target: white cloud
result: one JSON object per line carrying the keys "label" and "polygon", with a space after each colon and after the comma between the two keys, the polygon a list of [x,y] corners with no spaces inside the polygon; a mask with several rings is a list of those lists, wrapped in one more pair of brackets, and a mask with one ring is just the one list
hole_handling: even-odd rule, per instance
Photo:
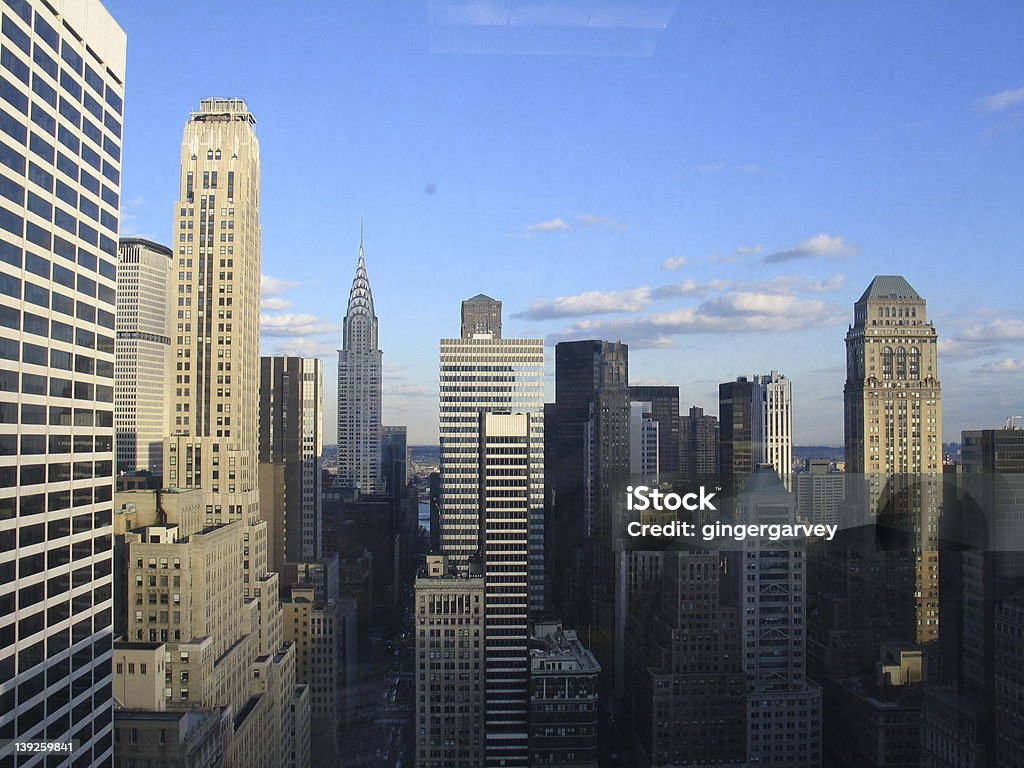
{"label": "white cloud", "polygon": [[576,221],[579,226],[586,228],[609,229],[621,230],[625,229],[625,225],[610,217],[593,214],[581,214],[576,217]]}
{"label": "white cloud", "polygon": [[705,295],[710,292],[724,290],[729,286],[729,282],[724,280],[714,280],[703,283],[699,283],[691,278],[681,282],[660,286],[651,291],[651,298],[656,299],[665,299],[679,297],[697,297]]}
{"label": "white cloud", "polygon": [[736,254],[741,255],[753,255],[760,254],[764,249],[764,245],[760,243],[752,246],[741,246],[736,248]]}
{"label": "white cloud", "polygon": [[983,110],[991,112],[1004,110],[1008,108],[1024,102],[1024,86],[1018,88],[1005,90],[999,92],[988,96],[980,100],[979,105]]}
{"label": "white cloud", "polygon": [[696,170],[702,173],[710,173],[719,171],[726,167],[726,163],[716,161],[714,162],[710,162],[699,165]]}
{"label": "white cloud", "polygon": [[835,236],[823,233],[804,240],[794,247],[789,249],[769,254],[762,259],[765,264],[774,264],[794,260],[815,258],[825,256],[840,256],[852,253],[853,249],[839,236]]}
{"label": "white cloud", "polygon": [[275,343],[272,349],[272,354],[277,355],[293,356],[309,358],[331,358],[337,356],[337,348],[326,341],[298,337],[282,338]]}
{"label": "white cloud", "polygon": [[571,228],[569,224],[565,222],[562,218],[558,217],[552,219],[529,225],[525,229],[525,233],[528,237],[535,233],[545,233],[569,230]]}
{"label": "white cloud", "polygon": [[958,338],[965,341],[989,342],[1015,340],[1024,340],[1024,320],[1016,319],[997,319],[985,323],[981,323],[970,326],[958,334]]}
{"label": "white cloud", "polygon": [[261,297],[260,306],[260,310],[273,311],[282,311],[288,309],[293,303],[289,300],[284,298],[273,296]]}
{"label": "white cloud", "polygon": [[631,312],[641,311],[647,306],[651,298],[651,290],[645,286],[637,288],[614,291],[590,291],[579,294],[559,297],[552,300],[532,302],[528,309],[514,316],[538,320],[597,314]]}
{"label": "white cloud", "polygon": [[273,277],[265,274],[261,274],[261,296],[266,297],[279,296],[299,286],[300,282]]}
{"label": "white cloud", "polygon": [[261,334],[266,337],[296,337],[334,333],[340,330],[338,326],[313,315],[300,313],[301,314],[281,314],[277,315],[261,314],[260,323]]}
{"label": "white cloud", "polygon": [[385,382],[382,388],[382,393],[389,396],[412,397],[427,397],[436,394],[436,390],[431,390],[419,384],[407,383],[398,384]]}
{"label": "white cloud", "polygon": [[687,258],[683,256],[678,257],[673,257],[665,259],[662,264],[663,268],[670,271],[677,271],[687,264]]}
{"label": "white cloud", "polygon": [[1000,361],[993,362],[983,365],[976,369],[976,372],[1000,374],[1005,373],[1013,373],[1024,372],[1024,360],[1015,360],[1010,358],[1006,358]]}

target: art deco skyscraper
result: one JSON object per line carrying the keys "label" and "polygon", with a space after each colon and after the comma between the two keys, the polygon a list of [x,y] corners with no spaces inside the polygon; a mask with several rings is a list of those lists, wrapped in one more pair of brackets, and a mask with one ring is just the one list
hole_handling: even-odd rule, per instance
{"label": "art deco skyscraper", "polygon": [[163,441],[168,433],[167,389],[172,363],[170,340],[172,269],[175,263],[173,251],[165,246],[140,238],[121,238],[117,274],[117,309],[115,353],[115,410],[116,462],[118,471],[149,471],[158,477],[163,474]]}
{"label": "art deco skyscraper", "polygon": [[258,482],[259,316],[261,233],[259,213],[260,191],[260,156],[254,117],[242,99],[204,99],[185,125],[181,151],[181,195],[175,210],[177,276],[175,302],[173,421],[165,455],[165,487],[202,488],[206,517],[211,523],[241,520],[250,530],[250,557],[244,561],[249,592],[267,567],[266,526],[260,519]]}
{"label": "art deco skyscraper", "polygon": [[22,764],[109,766],[112,760],[112,500],[114,477],[114,396],[115,298],[126,36],[97,0],[27,1],[2,5],[3,52],[0,88],[0,380],[0,736],[5,742],[0,762],[13,765],[9,739],[77,743],[73,752],[26,756]]}
{"label": "art deco skyscraper", "polygon": [[338,369],[338,433],[337,482],[339,486],[357,488],[364,494],[379,492],[382,488],[380,452],[381,440],[382,353],[378,341],[378,320],[375,314],[372,294],[366,270],[363,240],[361,231],[356,272],[351,287],[343,328],[343,348],[339,350]]}
{"label": "art deco skyscraper", "polygon": [[876,522],[887,529],[901,531],[913,539],[906,554],[915,561],[907,566],[915,571],[911,588],[914,610],[899,621],[912,627],[919,643],[936,639],[938,628],[938,513],[941,505],[942,455],[942,423],[941,390],[937,366],[937,332],[927,318],[926,302],[901,275],[877,275],[854,306],[854,323],[846,334],[847,378],[844,392],[846,473],[858,487],[846,497],[856,505],[864,516],[858,523]]}
{"label": "art deco skyscraper", "polygon": [[791,490],[792,460],[792,424],[793,418],[791,381],[776,370],[769,374],[753,376],[752,401],[752,459],[755,467],[761,464],[769,464],[776,470],[787,490]]}

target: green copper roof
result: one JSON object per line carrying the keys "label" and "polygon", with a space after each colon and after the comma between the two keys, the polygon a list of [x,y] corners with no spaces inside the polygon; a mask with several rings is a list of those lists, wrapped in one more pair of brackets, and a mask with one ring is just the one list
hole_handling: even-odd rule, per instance
{"label": "green copper roof", "polygon": [[859,301],[872,300],[910,299],[915,300],[922,300],[920,295],[914,290],[903,276],[897,275],[877,275],[872,281],[861,297]]}

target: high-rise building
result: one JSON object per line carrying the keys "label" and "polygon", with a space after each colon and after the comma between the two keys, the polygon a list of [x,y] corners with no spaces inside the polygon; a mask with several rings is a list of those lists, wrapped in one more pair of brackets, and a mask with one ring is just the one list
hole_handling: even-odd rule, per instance
{"label": "high-rise building", "polygon": [[381,458],[382,474],[387,495],[394,496],[403,492],[409,480],[408,470],[409,462],[409,452],[407,430],[406,426],[381,426]]}
{"label": "high-rise building", "polygon": [[792,461],[792,393],[790,380],[775,370],[768,375],[754,375],[752,391],[752,460],[755,466],[768,463],[776,470],[788,491],[792,489],[791,477],[793,468]]}
{"label": "high-rise building", "polygon": [[928,320],[926,302],[902,276],[877,275],[854,306],[854,322],[846,335],[847,379],[844,391],[845,415],[845,455],[848,486],[846,497],[851,516],[843,525],[877,524],[907,539],[886,557],[895,570],[888,583],[906,580],[903,598],[891,601],[894,612],[886,639],[915,640],[922,644],[936,639],[938,631],[938,518],[942,498],[942,404],[937,362],[937,332]]}
{"label": "high-rise building", "polygon": [[296,705],[295,646],[284,641],[278,574],[268,570],[267,524],[260,518],[258,409],[260,392],[259,333],[260,241],[259,204],[260,164],[254,117],[241,99],[204,99],[185,125],[181,153],[181,192],[175,215],[177,275],[174,308],[174,368],[168,382],[173,407],[171,431],[165,442],[164,490],[119,494],[131,522],[124,539],[126,635],[115,650],[127,654],[157,651],[164,659],[163,675],[148,663],[145,671],[114,665],[115,690],[125,692],[127,709],[148,709],[154,697],[166,710],[224,706],[231,717],[225,766],[279,766],[303,750],[295,741],[309,730],[296,721],[305,708]]}
{"label": "high-rise building", "polygon": [[691,551],[666,551],[659,589],[655,590],[654,609],[641,617],[649,641],[638,660],[632,685],[627,690],[633,729],[647,766],[671,766],[745,765],[745,680],[742,666],[741,613],[737,606],[736,577],[729,575],[719,552]]}
{"label": "high-rise building", "polygon": [[994,648],[995,664],[995,715],[994,730],[996,735],[995,754],[995,764],[1000,768],[1019,765],[1024,749],[1024,650],[1024,594],[1018,594],[1004,600],[998,605],[995,616]]}
{"label": "high-rise building", "polygon": [[161,477],[163,469],[162,453],[164,437],[168,434],[168,384],[170,380],[172,359],[170,351],[173,251],[165,246],[140,238],[121,238],[118,250],[115,361],[115,423],[116,467],[119,472],[147,471]]}
{"label": "high-rise building", "polygon": [[259,460],[260,514],[268,526],[268,543],[272,571],[282,573],[285,562],[311,562],[320,558],[322,533],[321,489],[322,417],[323,384],[322,361],[314,358],[284,357],[261,357]]}
{"label": "high-rise building", "polygon": [[679,387],[663,385],[630,385],[629,389],[631,401],[647,402],[651,403],[651,416],[658,424],[659,471],[665,478],[673,478],[679,472],[680,448],[680,428]]}
{"label": "high-rise building", "polygon": [[651,403],[632,401],[630,405],[630,474],[656,478],[660,471],[659,430],[660,424],[653,416]]}
{"label": "high-rise building", "polygon": [[382,488],[380,455],[381,439],[382,358],[378,337],[378,320],[375,314],[372,293],[366,270],[364,246],[361,227],[356,273],[350,290],[347,308],[343,323],[343,345],[338,357],[338,428],[337,485],[356,488],[363,494],[379,493]]}
{"label": "high-rise building", "polygon": [[491,332],[479,332],[468,338],[440,340],[440,460],[441,482],[441,548],[456,568],[464,568],[472,556],[478,554],[480,542],[479,497],[479,414],[498,410],[531,414],[530,497],[529,534],[530,610],[541,611],[544,607],[544,346],[542,339],[514,339],[497,337]]}
{"label": "high-rise building", "polygon": [[751,379],[740,377],[735,381],[721,384],[719,388],[720,402],[720,436],[719,440],[720,472],[724,478],[732,481],[736,492],[742,491],[755,467],[761,464],[772,464],[789,490],[790,486],[789,478],[792,471],[792,403],[790,381],[775,370],[766,375],[756,375]]}
{"label": "high-rise building", "polygon": [[479,483],[480,551],[484,569],[484,591],[486,735],[485,757],[487,766],[529,766],[529,761],[528,554],[528,542],[532,468],[530,415],[505,412],[483,412],[479,418]]}
{"label": "high-rise building", "polygon": [[501,332],[502,318],[501,313],[502,303],[484,294],[479,294],[461,303],[461,338],[471,338],[477,334],[489,334],[495,339],[501,339]]}
{"label": "high-rise building", "polygon": [[78,742],[74,752],[45,757],[48,765],[110,766],[112,746],[112,504],[114,477],[115,300],[126,35],[97,0],[27,1],[3,5],[2,100],[0,104],[0,187],[0,477],[0,733],[3,739]]}
{"label": "high-rise building", "polygon": [[[763,537],[750,537],[740,553],[742,579],[741,586],[743,669],[747,679],[747,757],[749,764],[785,768],[818,768],[822,759],[822,689],[806,677],[806,633],[807,600],[804,544],[802,540],[770,540]],[[744,523],[790,525],[796,521],[795,504],[773,467],[763,463],[754,472],[744,494],[738,500],[739,517]]]}
{"label": "high-rise building", "polygon": [[680,473],[686,478],[707,478],[717,474],[719,467],[719,425],[717,416],[705,415],[703,409],[693,405],[686,416],[681,417],[680,432]]}
{"label": "high-rise building", "polygon": [[747,377],[738,377],[736,381],[719,384],[719,471],[724,481],[734,481],[736,491],[741,490],[755,465],[753,459],[753,395],[754,385]]}
{"label": "high-rise building", "polygon": [[811,460],[807,471],[793,474],[793,490],[796,501],[796,512],[799,519],[814,524],[837,524],[839,519],[839,506],[845,498],[845,481],[844,474],[834,469],[832,463],[826,460]]}
{"label": "high-rise building", "polygon": [[[555,403],[547,408],[553,419],[546,437],[548,519],[554,612],[578,627],[599,621],[590,611],[611,599],[612,581],[612,504],[628,484],[630,474],[628,347],[620,342],[587,340],[558,343],[555,352]],[[600,585],[595,582],[593,569],[600,569],[604,577]],[[604,670],[611,670],[609,659],[600,658]],[[599,562],[590,557],[589,546],[599,557]],[[584,594],[598,588],[601,594]],[[598,642],[594,652],[603,653]]]}
{"label": "high-rise building", "polygon": [[416,700],[416,744],[415,765],[419,768],[479,768],[485,764],[485,708],[484,577],[478,564],[472,573],[457,575],[444,555],[427,555],[425,567],[415,582]]}

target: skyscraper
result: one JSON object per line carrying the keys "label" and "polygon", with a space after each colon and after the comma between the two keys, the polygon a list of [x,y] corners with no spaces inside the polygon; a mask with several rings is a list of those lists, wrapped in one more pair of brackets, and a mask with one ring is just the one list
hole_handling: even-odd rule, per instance
{"label": "skyscraper", "polygon": [[529,546],[530,611],[542,611],[544,606],[544,353],[542,339],[508,339],[495,336],[493,332],[482,332],[466,338],[440,340],[440,452],[441,488],[441,547],[456,568],[464,568],[470,558],[478,553],[480,542],[479,511],[479,414],[498,410],[531,414]]}
{"label": "skyscraper", "polygon": [[[747,678],[747,757],[749,764],[785,768],[815,768],[821,765],[822,751],[821,688],[806,678],[806,635],[807,597],[803,540],[770,541],[762,537],[750,537],[745,542],[739,558],[742,565],[741,604],[745,620],[742,626],[742,665]],[[747,524],[793,524],[796,519],[794,499],[781,482],[777,472],[768,463],[756,467],[744,494],[738,500],[739,518]]]}
{"label": "skyscraper", "polygon": [[651,415],[658,425],[659,471],[666,479],[674,478],[679,471],[680,447],[680,430],[679,387],[663,385],[630,385],[629,389],[631,401],[649,402],[651,406]]}
{"label": "skyscraper", "polygon": [[322,452],[322,361],[315,358],[283,357],[261,357],[259,474],[261,516],[267,522],[271,565],[274,571],[281,573],[286,562],[312,562],[320,558],[322,533],[320,456]]}
{"label": "skyscraper", "polygon": [[97,0],[51,3],[31,0],[3,5],[3,46],[0,115],[3,194],[0,201],[0,511],[0,733],[6,739],[79,742],[75,751],[44,758],[55,765],[110,766],[112,745],[112,500],[114,477],[114,421],[115,301],[126,36]]}
{"label": "skyscraper", "polygon": [[779,474],[787,488],[790,489],[789,477],[792,471],[792,399],[789,379],[776,372],[765,375],[756,375],[751,379],[744,377],[720,385],[720,433],[719,444],[720,468],[723,478],[733,480],[737,492],[742,490],[754,468],[764,463],[771,464]]}
{"label": "skyscraper", "polygon": [[380,492],[382,486],[380,452],[382,380],[381,376],[382,356],[378,340],[378,320],[375,314],[372,293],[366,270],[363,240],[361,227],[356,273],[351,286],[346,313],[343,323],[343,348],[339,350],[338,367],[338,465],[337,485],[356,488],[365,494]]}
{"label": "skyscraper", "polygon": [[484,412],[479,416],[479,510],[484,579],[486,765],[491,766],[525,766],[529,765],[528,542],[531,489],[531,415],[505,412]]}
{"label": "skyscraper", "polygon": [[689,479],[710,477],[718,473],[719,435],[719,425],[717,416],[705,415],[703,409],[693,405],[686,416],[681,417],[680,432],[680,474]]}
{"label": "skyscraper", "polygon": [[791,381],[775,370],[768,375],[754,375],[752,391],[752,458],[754,465],[769,464],[775,469],[787,490],[792,490],[792,426],[793,418]]}
{"label": "skyscraper", "polygon": [[174,265],[173,251],[165,246],[140,238],[121,238],[118,251],[115,362],[115,407],[116,467],[119,472],[148,471],[159,477],[163,469],[162,453],[164,437],[168,434],[167,388],[171,371],[170,337],[172,269]]}
{"label": "skyscraper", "polygon": [[899,567],[909,580],[908,610],[897,609],[895,619],[911,636],[891,639],[915,639],[921,643],[936,639],[938,630],[938,513],[941,505],[942,455],[942,399],[937,364],[937,332],[928,320],[926,302],[902,276],[877,275],[854,306],[854,322],[846,335],[847,379],[844,391],[846,473],[856,488],[848,488],[847,499],[857,506],[858,523],[875,523],[908,536],[909,545],[901,547],[904,563]]}
{"label": "skyscraper", "polygon": [[260,225],[259,220],[260,164],[254,117],[241,99],[204,99],[185,125],[181,151],[181,195],[176,207],[175,362],[168,388],[173,391],[172,431],[165,443],[164,489],[158,494],[139,491],[118,496],[126,527],[124,562],[128,565],[127,638],[115,650],[128,655],[154,649],[165,658],[161,668],[134,669],[131,663],[115,665],[115,684],[130,700],[125,706],[148,708],[155,698],[164,708],[229,707],[233,715],[225,765],[281,766],[292,751],[296,735],[309,732],[292,713],[295,696],[295,646],[284,642],[278,573],[268,571],[267,524],[261,519],[258,481],[260,365],[259,352]]}

